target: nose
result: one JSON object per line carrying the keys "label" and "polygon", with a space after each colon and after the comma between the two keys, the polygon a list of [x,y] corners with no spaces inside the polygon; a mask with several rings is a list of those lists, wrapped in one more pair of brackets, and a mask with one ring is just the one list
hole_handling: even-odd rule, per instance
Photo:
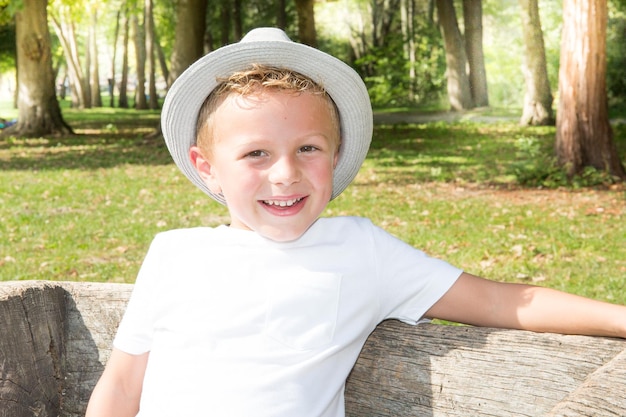
{"label": "nose", "polygon": [[290,185],[299,181],[301,177],[301,172],[295,157],[287,156],[282,156],[275,161],[271,166],[268,178],[272,184],[283,185]]}

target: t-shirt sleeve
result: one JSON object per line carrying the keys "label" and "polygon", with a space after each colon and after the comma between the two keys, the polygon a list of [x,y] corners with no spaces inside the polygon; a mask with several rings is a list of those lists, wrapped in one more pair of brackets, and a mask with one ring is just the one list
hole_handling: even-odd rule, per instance
{"label": "t-shirt sleeve", "polygon": [[374,225],[372,233],[377,261],[380,290],[381,319],[394,318],[409,324],[416,324],[422,319],[424,314],[451,288],[463,271],[442,260],[431,257]]}
{"label": "t-shirt sleeve", "polygon": [[160,282],[161,261],[164,251],[163,247],[165,242],[161,235],[157,235],[151,244],[138,274],[127,308],[118,328],[113,344],[115,348],[130,354],[140,354],[150,351],[152,346],[154,322],[154,303]]}

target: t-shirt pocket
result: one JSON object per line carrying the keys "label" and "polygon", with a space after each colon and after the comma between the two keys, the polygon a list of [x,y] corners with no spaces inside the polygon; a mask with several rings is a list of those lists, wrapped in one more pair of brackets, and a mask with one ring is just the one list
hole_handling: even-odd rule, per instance
{"label": "t-shirt pocket", "polygon": [[265,330],[267,336],[276,341],[291,348],[299,350],[309,350],[322,348],[332,342],[336,326],[342,276],[339,274],[302,271],[295,273],[272,277],[272,283],[269,290],[269,304],[266,317]]}

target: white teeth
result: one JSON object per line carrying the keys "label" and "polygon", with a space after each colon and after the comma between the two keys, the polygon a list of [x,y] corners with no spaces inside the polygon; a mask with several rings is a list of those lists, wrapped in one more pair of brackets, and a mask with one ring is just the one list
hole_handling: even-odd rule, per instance
{"label": "white teeth", "polygon": [[271,205],[283,207],[289,207],[302,200],[302,198],[297,198],[299,199],[283,200],[276,201],[272,200],[264,200],[264,204]]}

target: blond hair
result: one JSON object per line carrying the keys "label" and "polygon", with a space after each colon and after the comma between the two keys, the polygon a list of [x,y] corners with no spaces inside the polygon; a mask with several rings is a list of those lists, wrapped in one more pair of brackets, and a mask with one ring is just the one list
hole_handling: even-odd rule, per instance
{"label": "blond hair", "polygon": [[213,116],[217,108],[228,95],[233,94],[245,96],[257,93],[261,90],[271,90],[291,93],[295,94],[308,93],[321,96],[327,103],[333,124],[337,131],[337,149],[340,143],[340,126],[338,109],[332,99],[327,93],[323,87],[304,75],[290,69],[254,64],[250,69],[236,72],[226,78],[217,80],[221,83],[210,93],[201,107],[198,116],[196,127],[196,144],[204,151],[210,153],[213,140],[213,129],[214,123]]}

